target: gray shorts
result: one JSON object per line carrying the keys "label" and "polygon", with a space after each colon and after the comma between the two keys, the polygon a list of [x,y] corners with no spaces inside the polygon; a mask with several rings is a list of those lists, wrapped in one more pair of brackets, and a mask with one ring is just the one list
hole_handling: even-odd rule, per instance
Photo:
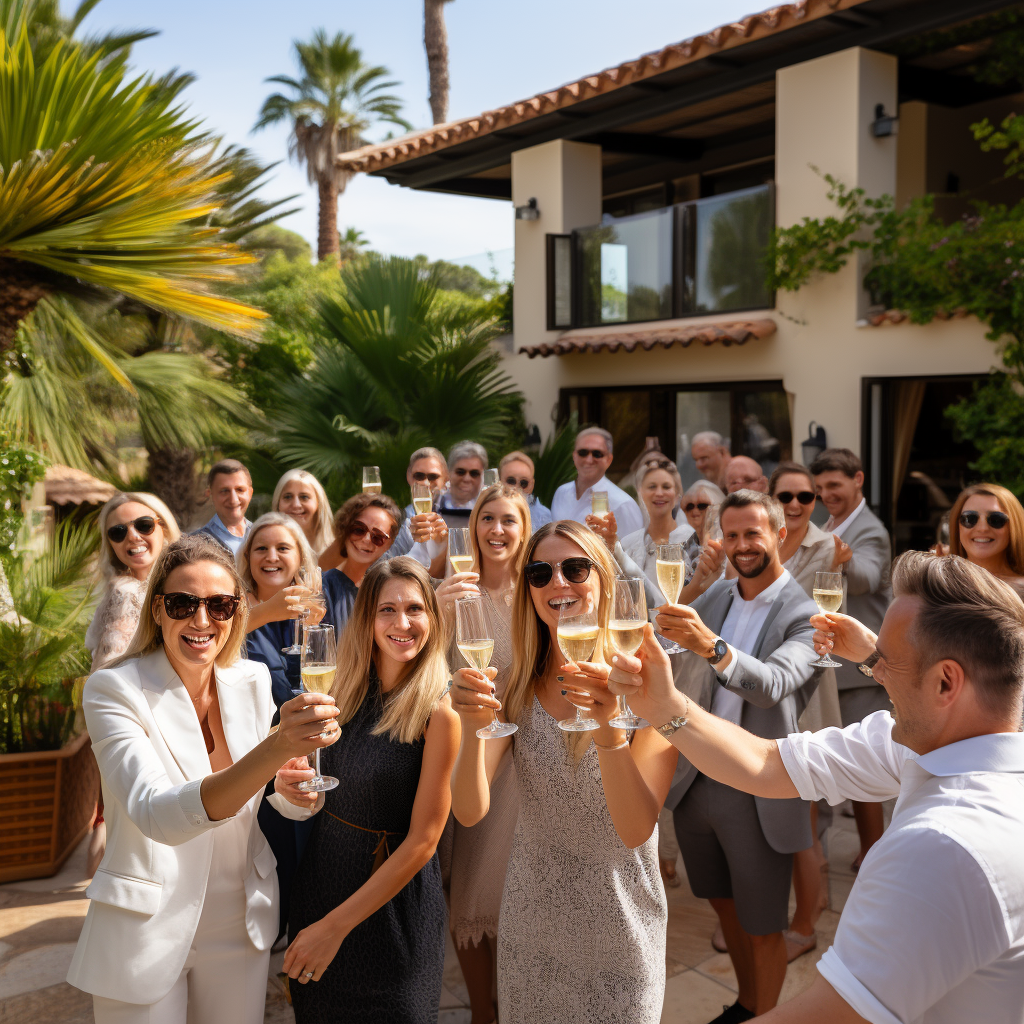
{"label": "gray shorts", "polygon": [[695,896],[706,899],[733,899],[740,925],[750,935],[765,935],[783,931],[788,927],[788,909],[792,872],[792,854],[777,853],[768,843],[761,828],[754,797],[714,781],[699,774],[674,812],[675,829],[690,886]]}
{"label": "gray shorts", "polygon": [[839,690],[839,706],[843,728],[861,721],[869,715],[882,710],[892,712],[892,704],[884,687],[877,683],[871,683],[865,686]]}

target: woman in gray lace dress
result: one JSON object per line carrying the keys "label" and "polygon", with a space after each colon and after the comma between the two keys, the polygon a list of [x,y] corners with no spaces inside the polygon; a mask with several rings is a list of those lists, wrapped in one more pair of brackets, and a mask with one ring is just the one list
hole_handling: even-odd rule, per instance
{"label": "woman in gray lace dress", "polygon": [[[653,1024],[660,1022],[664,992],[667,907],[658,865],[656,822],[676,765],[677,755],[652,728],[640,730],[631,737],[609,725],[616,706],[607,698],[573,698],[589,709],[600,726],[592,732],[566,735],[556,723],[576,713],[567,696],[568,669],[555,641],[560,607],[594,606],[605,622],[615,568],[603,544],[593,532],[571,521],[558,521],[538,529],[524,551],[523,583],[515,591],[512,620],[513,654],[504,704],[506,716],[520,727],[511,738],[481,741],[475,733],[502,704],[492,696],[494,671],[461,670],[454,675],[453,705],[463,718],[461,748],[452,782],[453,810],[460,823],[471,825],[488,815],[492,780],[508,745],[512,746],[520,805],[499,920],[498,961],[499,1016],[503,1024],[586,1024],[608,1021]],[[595,660],[603,659],[605,642],[601,638]]]}

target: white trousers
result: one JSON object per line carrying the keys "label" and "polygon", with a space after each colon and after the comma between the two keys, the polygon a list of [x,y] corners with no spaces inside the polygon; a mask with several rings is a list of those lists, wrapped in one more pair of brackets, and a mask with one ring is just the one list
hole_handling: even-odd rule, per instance
{"label": "white trousers", "polygon": [[152,1005],[136,1004],[94,996],[94,1015],[96,1024],[259,1024],[263,1022],[270,952],[256,950],[249,937],[245,925],[245,890],[237,889],[229,892],[207,892],[199,924],[183,969],[168,994]]}

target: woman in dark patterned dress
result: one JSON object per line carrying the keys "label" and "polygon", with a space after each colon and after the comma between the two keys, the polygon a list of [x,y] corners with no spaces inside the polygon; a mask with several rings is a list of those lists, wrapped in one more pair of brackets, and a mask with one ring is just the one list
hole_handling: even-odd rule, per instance
{"label": "woman in dark patterned dress", "polygon": [[321,795],[301,793],[295,784],[311,775],[293,763],[278,775],[273,803],[294,816],[316,814],[315,825],[293,886],[289,930],[292,941],[285,958],[297,1024],[436,1024],[442,983],[446,914],[436,850],[450,807],[449,780],[458,748],[459,726],[447,695],[446,640],[427,571],[409,557],[376,562],[366,573],[338,651],[338,670],[332,693],[338,703],[342,735],[329,758],[321,758],[321,772],[339,778],[340,786]]}

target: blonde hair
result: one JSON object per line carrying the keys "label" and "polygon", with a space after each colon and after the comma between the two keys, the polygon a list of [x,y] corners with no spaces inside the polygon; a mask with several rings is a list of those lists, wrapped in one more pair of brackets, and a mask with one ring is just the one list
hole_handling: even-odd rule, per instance
{"label": "blonde hair", "polygon": [[107,533],[108,516],[117,508],[126,503],[133,502],[144,505],[152,511],[164,534],[166,544],[177,540],[181,535],[176,519],[164,502],[153,494],[146,492],[119,492],[107,501],[100,510],[98,521],[100,536],[100,548],[99,559],[101,575],[106,579],[125,574],[129,571],[127,566],[117,557]]}
{"label": "blonde hair", "polygon": [[507,454],[500,460],[499,467],[499,473],[503,473],[506,465],[514,461],[518,461],[523,463],[528,466],[531,475],[535,475],[535,465],[531,457],[518,449]]}
{"label": "blonde hair", "polygon": [[280,498],[287,484],[296,480],[308,486],[314,493],[317,503],[312,530],[312,538],[309,542],[317,556],[334,542],[333,515],[329,500],[322,486],[315,476],[302,469],[293,469],[284,473],[277,483],[272,497],[271,508],[273,512],[280,512]]}
{"label": "blonde hair", "polygon": [[643,497],[642,488],[643,482],[650,473],[657,471],[666,472],[672,480],[676,495],[676,499],[674,511],[680,507],[683,501],[684,489],[678,469],[673,461],[658,453],[658,458],[652,457],[644,460],[635,475],[635,486],[641,508],[648,523],[650,515]]}
{"label": "blonde hair", "polygon": [[[511,627],[511,635],[514,639],[513,652],[504,703],[508,721],[515,722],[532,701],[534,693],[534,680],[547,669],[552,645],[548,628],[541,621],[534,606],[531,594],[532,587],[524,581],[514,593]],[[523,547],[520,566],[524,566],[531,561],[540,542],[552,536],[562,537],[576,544],[593,563],[601,584],[597,614],[599,623],[606,623],[614,580],[617,570],[604,544],[593,531],[571,520],[560,520],[542,526]],[[602,628],[594,661],[607,656],[605,632]]]}
{"label": "blonde hair", "polygon": [[[251,527],[236,557],[236,565],[238,573],[244,585],[249,592],[256,594],[257,590],[251,570],[251,551],[258,533],[265,528],[273,526],[281,526],[290,532],[298,547],[300,555],[300,570],[304,569],[312,577],[317,564],[316,555],[310,545],[300,525],[287,514],[274,511],[264,514]],[[297,574],[287,585],[296,583]]]}
{"label": "blonde hair", "polygon": [[[131,659],[143,657],[159,649],[163,643],[162,633],[153,613],[156,598],[164,593],[165,581],[175,569],[204,562],[208,562],[223,568],[232,578],[235,597],[242,598],[242,583],[229,551],[217,542],[202,534],[186,534],[165,546],[149,575],[142,611],[137,629],[125,653],[107,667],[115,667]],[[231,666],[240,659],[246,640],[248,606],[246,600],[239,600],[238,607],[231,621],[231,627],[224,645],[216,656],[215,663],[221,667]]]}
{"label": "blonde hair", "polygon": [[369,674],[377,650],[374,633],[374,622],[381,593],[387,583],[396,579],[410,580],[418,585],[429,622],[429,630],[423,647],[406,676],[394,691],[384,696],[384,711],[373,732],[374,736],[387,734],[395,742],[411,743],[423,736],[433,710],[446,691],[449,675],[446,657],[446,637],[434,591],[428,573],[418,562],[406,555],[387,560],[378,560],[368,569],[360,586],[353,610],[338,642],[337,671],[331,692],[339,709],[338,724],[342,726],[353,718],[365,699],[369,688]]}
{"label": "blonde hair", "polygon": [[1015,496],[1007,489],[997,484],[980,483],[966,487],[957,498],[950,512],[949,524],[950,528],[949,545],[950,554],[967,557],[960,535],[959,517],[969,498],[979,494],[990,496],[996,499],[1001,509],[1008,517],[1008,543],[1004,553],[1007,565],[1016,576],[1024,576],[1024,510]]}
{"label": "blonde hair", "polygon": [[529,508],[523,495],[518,489],[499,482],[483,490],[476,501],[469,520],[469,534],[477,572],[482,567],[482,554],[478,538],[477,527],[481,513],[485,505],[499,499],[505,499],[511,502],[515,507],[523,532],[513,569],[513,580],[518,580],[521,573],[522,559],[526,546],[525,541],[531,530],[531,521]]}

